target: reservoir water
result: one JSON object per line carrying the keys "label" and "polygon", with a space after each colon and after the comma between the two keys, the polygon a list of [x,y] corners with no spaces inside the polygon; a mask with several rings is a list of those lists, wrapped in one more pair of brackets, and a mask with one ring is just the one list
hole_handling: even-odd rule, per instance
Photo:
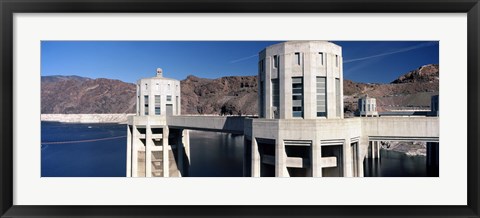
{"label": "reservoir water", "polygon": [[[41,177],[124,177],[126,169],[126,134],[127,128],[125,124],[73,124],[53,122],[42,122],[41,127],[42,142],[41,149]],[[188,175],[196,177],[241,177],[243,173],[243,137],[229,134],[210,132],[191,131],[190,135],[191,157],[191,164]],[[364,163],[365,176],[422,177],[435,175],[425,165],[426,158],[422,156],[415,156],[411,157],[401,153],[381,149],[381,160],[366,159]],[[436,173],[438,177],[438,168]]]}
{"label": "reservoir water", "polygon": [[433,167],[427,167],[426,162],[426,156],[410,156],[400,152],[388,150],[382,150],[381,148],[380,153],[381,159],[365,159],[364,164],[364,176],[367,177],[438,177],[438,168],[436,169]]}

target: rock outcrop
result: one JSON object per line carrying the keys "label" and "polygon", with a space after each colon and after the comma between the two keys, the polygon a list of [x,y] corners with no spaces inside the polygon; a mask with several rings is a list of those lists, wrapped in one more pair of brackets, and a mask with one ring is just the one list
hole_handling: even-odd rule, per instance
{"label": "rock outcrop", "polygon": [[94,114],[117,113],[135,113],[135,97],[136,89],[134,84],[126,83],[118,80],[106,79],[102,78],[98,79],[93,79],[75,76],[49,76],[41,78],[41,114]]}
{"label": "rock outcrop", "polygon": [[422,66],[415,70],[409,72],[404,75],[401,76],[397,79],[392,82],[393,84],[404,83],[426,83],[424,82],[432,83],[437,82],[438,84],[439,76],[439,65],[437,64],[429,64],[431,65],[426,65]]}
{"label": "rock outcrop", "polygon": [[[136,96],[135,84],[127,83],[118,80],[106,79],[93,79],[75,76],[47,76],[42,78],[41,103],[42,114],[58,114],[135,113]],[[234,76],[211,79],[200,78],[193,76],[189,76],[181,82],[181,92],[182,114],[251,115],[258,114],[258,89],[256,76]],[[428,109],[430,104],[430,97],[439,93],[439,66],[432,64],[420,67],[401,76],[390,84],[376,84],[358,83],[344,79],[344,109],[346,117],[353,116],[353,112],[357,109],[357,99],[365,95],[377,98],[377,109],[381,111],[406,108]]]}
{"label": "rock outcrop", "polygon": [[258,107],[257,98],[258,100],[257,85],[257,81],[256,76],[238,76],[224,77],[216,79],[205,79],[192,76],[188,76],[186,79],[181,81],[182,105],[182,114],[212,114],[235,115],[253,115],[257,113]]}

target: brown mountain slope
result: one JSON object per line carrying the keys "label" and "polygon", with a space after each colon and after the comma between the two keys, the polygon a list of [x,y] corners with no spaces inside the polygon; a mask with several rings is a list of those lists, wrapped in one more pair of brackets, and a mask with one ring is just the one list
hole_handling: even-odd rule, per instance
{"label": "brown mountain slope", "polygon": [[182,103],[182,114],[250,114],[256,114],[257,108],[257,81],[255,76],[246,76],[224,77],[216,79],[205,79],[192,76],[188,76],[186,79],[181,81]]}
{"label": "brown mountain slope", "polygon": [[367,95],[377,99],[377,108],[379,111],[383,111],[395,109],[429,109],[430,103],[430,99],[432,95],[437,95],[439,90],[439,65],[435,64],[430,64],[428,65],[424,65],[401,76],[389,84],[373,84],[357,83],[345,80],[344,83],[344,93],[345,111],[347,115],[351,115],[357,108],[357,102],[358,98]]}
{"label": "brown mountain slope", "polygon": [[[135,113],[135,85],[117,80],[103,79],[92,79],[74,76],[68,77],[60,76],[42,77],[42,113]],[[216,79],[207,79],[189,76],[181,82],[182,114],[229,114],[236,115],[240,114],[249,115],[257,114],[258,107],[257,76],[240,76],[224,77]],[[344,99],[346,116],[351,116],[356,109],[358,98],[366,95],[377,98],[377,107],[379,111],[404,108],[428,109],[431,95],[438,94],[439,86],[439,71],[438,65],[426,65],[409,72],[400,77],[390,84],[367,84],[344,80]]]}
{"label": "brown mountain slope", "polygon": [[425,82],[432,83],[437,82],[438,84],[439,76],[439,65],[437,64],[430,64],[428,65],[424,65],[401,76],[397,79],[392,82],[393,84],[400,83],[418,83]]}
{"label": "brown mountain slope", "polygon": [[116,80],[108,79],[92,79],[80,77],[56,77],[42,77],[41,88],[41,113],[59,113],[64,114],[95,113],[134,113],[135,107],[135,85]]}

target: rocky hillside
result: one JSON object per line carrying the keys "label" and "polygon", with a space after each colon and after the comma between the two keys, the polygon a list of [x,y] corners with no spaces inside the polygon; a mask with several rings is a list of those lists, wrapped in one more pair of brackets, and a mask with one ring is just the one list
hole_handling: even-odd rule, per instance
{"label": "rocky hillside", "polygon": [[[93,79],[75,76],[43,76],[41,82],[41,110],[42,114],[79,114],[102,113],[135,113],[135,85],[117,80],[105,79]],[[205,79],[192,76],[190,76],[181,81],[182,114],[225,114],[234,115],[243,114],[249,115],[256,114],[257,108],[257,84],[255,76],[235,77],[224,77],[216,79]]]}
{"label": "rocky hillside", "polygon": [[251,115],[256,114],[258,105],[257,98],[257,80],[255,76],[246,76],[224,77],[216,79],[205,79],[192,76],[188,76],[186,79],[181,81],[182,107],[182,114],[204,114]]}
{"label": "rocky hillside", "polygon": [[438,83],[439,79],[439,65],[437,64],[432,64],[428,65],[422,66],[419,68],[409,72],[404,75],[401,76],[397,79],[392,82],[393,84],[406,83]]}
{"label": "rocky hillside", "polygon": [[117,113],[135,113],[135,85],[116,80],[108,79],[93,79],[75,76],[47,76],[41,78],[41,114],[74,114]]}
{"label": "rocky hillside", "polygon": [[[113,113],[135,113],[135,85],[117,80],[105,79],[92,79],[75,76],[50,76],[42,78],[42,113],[46,114]],[[258,107],[257,76],[242,76],[224,77],[216,79],[207,79],[189,76],[181,82],[182,114],[213,114],[250,115],[257,114]],[[346,117],[353,116],[353,112],[357,109],[357,99],[365,95],[377,98],[377,107],[379,111],[407,108],[428,109],[430,104],[430,96],[438,94],[439,86],[439,65],[426,65],[406,73],[389,84],[374,84],[358,83],[344,79],[344,96]]]}
{"label": "rocky hillside", "polygon": [[390,83],[391,84],[376,84],[356,83],[348,80],[344,80],[344,94],[345,110],[346,116],[352,116],[357,107],[358,98],[367,95],[377,99],[377,110],[382,111],[397,109],[429,109],[430,105],[430,99],[432,95],[437,95],[439,90],[439,66],[435,64],[420,66],[419,68],[406,73]]}

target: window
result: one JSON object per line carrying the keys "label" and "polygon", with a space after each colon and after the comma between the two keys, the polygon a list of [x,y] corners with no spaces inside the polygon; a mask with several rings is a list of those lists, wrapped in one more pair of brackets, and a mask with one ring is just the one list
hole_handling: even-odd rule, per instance
{"label": "window", "polygon": [[327,109],[326,100],[326,77],[317,77],[316,80],[316,94],[317,100],[316,98],[317,104],[317,117],[326,117],[327,113],[326,107]]}
{"label": "window", "polygon": [[172,96],[171,95],[167,95],[166,98],[167,101],[171,101],[172,100]]}
{"label": "window", "polygon": [[279,106],[280,102],[279,101],[280,96],[279,93],[279,80],[277,79],[273,79],[271,80],[272,86],[272,99],[273,113],[273,117],[275,118],[279,118],[280,107]]}
{"label": "window", "polygon": [[149,110],[149,106],[148,101],[149,101],[149,97],[150,96],[146,95],[144,97],[144,115],[149,115],[148,110]]}
{"label": "window", "polygon": [[339,78],[335,78],[335,85],[336,103],[336,107],[337,117],[341,117],[341,114],[343,110],[341,106],[341,95],[340,90],[341,92],[340,85],[340,80]]}
{"label": "window", "polygon": [[318,61],[316,62],[323,66],[324,64],[324,56],[323,52],[320,52],[318,56]]}
{"label": "window", "polygon": [[273,59],[274,63],[274,68],[278,68],[279,64],[279,56],[278,55],[274,55]]}
{"label": "window", "polygon": [[292,116],[295,117],[303,117],[303,78],[301,77],[292,77]]}
{"label": "window", "polygon": [[155,115],[160,115],[161,113],[161,108],[160,104],[161,106],[160,100],[161,102],[161,96],[159,95],[155,95]]}
{"label": "window", "polygon": [[159,90],[159,83],[156,83],[156,90]]}
{"label": "window", "polygon": [[179,115],[179,96],[176,96],[176,100],[175,104],[176,106],[175,105],[176,110],[176,114]]}
{"label": "window", "polygon": [[146,82],[145,86],[145,90],[148,90],[148,84]]}
{"label": "window", "polygon": [[299,65],[301,64],[301,57],[300,53],[296,52],[298,53],[295,53],[294,60],[294,64]]}
{"label": "window", "polygon": [[259,115],[262,119],[264,116],[264,114],[263,113],[265,109],[264,106],[264,100],[265,96],[264,89],[264,82],[262,81],[260,81],[259,91],[260,93],[260,108]]}
{"label": "window", "polygon": [[260,72],[264,72],[264,61],[263,58],[260,62],[259,60],[259,70]]}
{"label": "window", "polygon": [[337,67],[338,67],[339,62],[338,55],[335,55],[336,68]]}
{"label": "window", "polygon": [[170,84],[168,84],[168,90],[170,90]]}

